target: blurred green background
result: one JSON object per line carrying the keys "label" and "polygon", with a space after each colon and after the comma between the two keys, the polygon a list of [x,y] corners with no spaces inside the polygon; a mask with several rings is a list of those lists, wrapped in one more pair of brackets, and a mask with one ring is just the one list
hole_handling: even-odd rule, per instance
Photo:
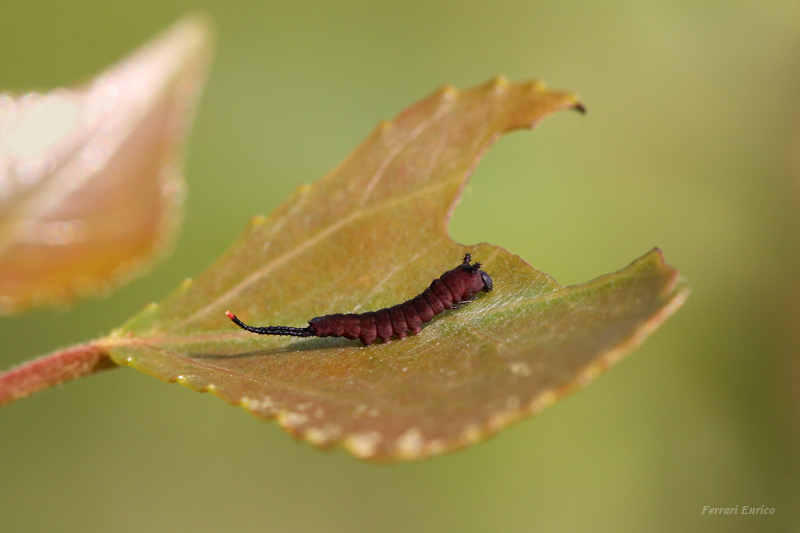
{"label": "blurred green background", "polygon": [[[172,256],[149,274],[103,300],[84,301],[70,311],[41,311],[0,320],[0,368],[102,335],[210,264],[236,237],[252,214],[272,212],[298,184],[315,181],[343,159],[376,125],[446,82],[466,89],[502,72],[513,82],[538,77],[551,86],[579,91],[590,113],[556,115],[533,132],[518,132],[501,140],[478,167],[450,226],[451,236],[461,243],[491,242],[507,248],[565,284],[579,283],[623,267],[656,245],[689,280],[694,291],[685,306],[638,350],[591,386],[481,445],[421,463],[379,467],[359,462],[341,451],[320,452],[214,398],[125,369],[79,380],[0,410],[0,531],[556,531],[798,530],[800,487],[800,2],[786,1],[616,2],[396,2],[92,1],[74,2],[0,0],[0,89],[46,89],[87,80],[190,10],[210,12],[219,27],[217,56],[189,145],[185,226]],[[773,516],[703,516],[705,507],[773,506]]]}

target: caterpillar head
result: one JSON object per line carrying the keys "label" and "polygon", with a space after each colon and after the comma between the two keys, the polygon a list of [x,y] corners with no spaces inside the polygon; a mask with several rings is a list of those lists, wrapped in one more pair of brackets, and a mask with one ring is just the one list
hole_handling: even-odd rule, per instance
{"label": "caterpillar head", "polygon": [[484,286],[481,290],[484,292],[491,292],[493,288],[493,282],[490,276],[484,271],[479,270]]}
{"label": "caterpillar head", "polygon": [[480,270],[481,264],[480,262],[475,262],[474,264],[470,264],[471,258],[471,253],[466,253],[461,266],[471,277],[469,285],[472,290],[468,291],[472,294],[482,291],[485,292],[490,292],[493,288],[493,283],[491,277],[484,271]]}

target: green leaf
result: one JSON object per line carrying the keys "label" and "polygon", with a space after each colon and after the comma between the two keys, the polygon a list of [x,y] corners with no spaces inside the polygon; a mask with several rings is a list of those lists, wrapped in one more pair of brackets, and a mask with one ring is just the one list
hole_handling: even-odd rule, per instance
{"label": "green leaf", "polygon": [[[358,458],[373,460],[414,460],[468,445],[549,404],[573,386],[585,384],[638,343],[679,306],[685,294],[676,274],[655,250],[618,273],[567,289],[505,250],[486,244],[467,247],[450,241],[445,225],[479,156],[503,133],[533,125],[556,110],[581,108],[575,95],[547,90],[539,83],[511,84],[499,79],[463,93],[447,86],[383,124],[332,173],[313,186],[303,186],[271,216],[255,218],[241,238],[197,280],[188,282],[160,304],[154,304],[101,342],[116,362],[198,391],[210,392],[263,418],[275,417],[288,432],[321,446],[340,442]],[[240,331],[223,314],[229,308],[250,324],[304,327],[310,318],[334,312],[363,312],[397,304],[420,293],[433,279],[457,265],[467,250],[493,278],[495,290],[456,310],[442,312],[416,336],[368,346],[341,338],[263,337]]]}

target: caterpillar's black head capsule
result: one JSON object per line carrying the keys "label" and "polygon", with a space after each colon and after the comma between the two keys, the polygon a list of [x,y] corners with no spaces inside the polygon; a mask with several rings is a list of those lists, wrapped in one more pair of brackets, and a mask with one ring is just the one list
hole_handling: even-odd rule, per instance
{"label": "caterpillar's black head capsule", "polygon": [[479,270],[484,286],[482,290],[484,292],[491,292],[493,288],[493,283],[491,278],[485,271]]}

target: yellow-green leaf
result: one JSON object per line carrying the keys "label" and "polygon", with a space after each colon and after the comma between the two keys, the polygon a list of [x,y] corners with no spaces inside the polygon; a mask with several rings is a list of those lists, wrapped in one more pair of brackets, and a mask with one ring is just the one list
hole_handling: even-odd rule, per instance
{"label": "yellow-green leaf", "polygon": [[[313,186],[303,186],[271,216],[255,218],[241,238],[216,263],[193,282],[189,281],[161,303],[152,305],[101,342],[114,360],[162,379],[212,393],[263,418],[275,417],[288,432],[321,446],[340,442],[356,457],[373,460],[418,459],[470,444],[549,404],[570,388],[584,384],[638,343],[681,303],[685,292],[676,273],[655,250],[619,272],[582,285],[565,288],[507,251],[488,244],[465,246],[452,242],[446,232],[447,220],[476,161],[502,133],[533,125],[557,110],[581,108],[574,94],[546,90],[541,83],[511,84],[501,79],[463,92],[447,86],[383,124],[332,173]],[[250,324],[304,326],[310,318],[328,313],[376,310],[412,298],[443,272],[456,266],[467,250],[494,279],[494,290],[456,310],[442,312],[417,335],[368,346],[342,338],[260,337],[237,329],[224,314],[228,308]]]}

